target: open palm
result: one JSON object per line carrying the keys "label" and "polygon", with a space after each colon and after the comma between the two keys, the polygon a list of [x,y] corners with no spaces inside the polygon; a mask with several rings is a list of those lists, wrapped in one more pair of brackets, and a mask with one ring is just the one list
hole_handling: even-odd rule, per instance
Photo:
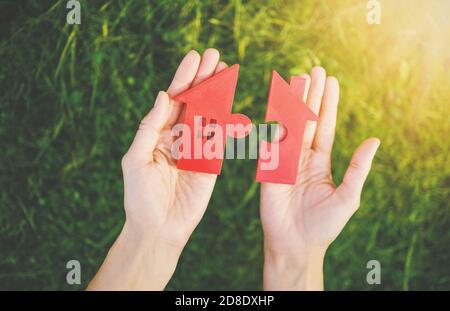
{"label": "open palm", "polygon": [[309,122],[306,129],[296,185],[288,185],[263,183],[261,187],[261,217],[264,231],[266,251],[278,254],[307,253],[318,249],[324,251],[338,235],[352,215],[358,209],[363,184],[369,172],[372,160],[379,145],[379,140],[375,138],[369,138],[356,150],[341,185],[337,188],[333,181],[331,173],[331,153],[334,139],[339,92],[339,86],[337,80],[332,77],[326,77],[325,69],[317,67],[312,70],[311,77],[307,75],[302,76],[307,80],[306,103],[319,117],[319,122]]}

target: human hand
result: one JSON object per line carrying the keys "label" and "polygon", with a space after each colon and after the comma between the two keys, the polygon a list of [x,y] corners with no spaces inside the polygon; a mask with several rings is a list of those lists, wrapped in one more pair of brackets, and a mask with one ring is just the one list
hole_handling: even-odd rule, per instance
{"label": "human hand", "polygon": [[181,103],[174,102],[171,98],[206,79],[228,66],[223,62],[219,62],[219,52],[214,49],[207,49],[201,57],[195,50],[188,53],[179,66],[167,92],[159,92],[154,106],[142,121],[132,144],[122,160],[122,166],[124,181],[124,201],[126,216],[124,228],[97,275],[90,285],[90,289],[163,289],[174,272],[179,256],[191,234],[202,218],[212,193],[217,175],[178,170],[172,156],[171,149],[174,138],[171,134],[172,127],[179,122],[183,109]]}
{"label": "human hand", "polygon": [[122,163],[125,192],[125,207],[128,224],[145,234],[151,235],[165,241],[169,245],[182,250],[192,232],[202,218],[212,193],[217,176],[213,174],[209,174],[186,171],[177,169],[176,163],[172,157],[171,149],[174,138],[171,133],[172,127],[177,123],[181,123],[180,116],[182,109],[182,104],[169,99],[208,78],[226,67],[225,63],[219,61],[219,52],[214,49],[207,49],[202,57],[195,51],[189,52],[182,61],[167,92],[160,92],[153,108],[150,112],[142,121],[135,138],[130,148],[123,158]]}
{"label": "human hand", "polygon": [[[335,239],[353,214],[359,207],[362,188],[370,170],[372,161],[381,141],[375,138],[370,138],[363,142],[355,152],[341,184],[336,188],[331,175],[331,153],[334,139],[339,92],[339,82],[333,77],[326,77],[325,69],[317,67],[312,70],[311,77],[307,75],[302,76],[307,80],[306,103],[319,118],[319,122],[309,122],[306,127],[302,152],[299,165],[297,183],[293,185],[288,185],[265,183],[261,184],[261,217],[264,234],[264,251],[265,255],[264,272],[264,289],[269,290],[323,289],[323,279],[322,272],[324,255],[329,246]],[[279,137],[283,135],[281,128]]]}

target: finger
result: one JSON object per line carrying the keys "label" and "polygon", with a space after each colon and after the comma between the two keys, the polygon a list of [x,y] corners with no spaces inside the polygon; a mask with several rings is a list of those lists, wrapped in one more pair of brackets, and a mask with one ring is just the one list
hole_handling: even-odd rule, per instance
{"label": "finger", "polygon": [[302,100],[306,103],[307,101],[308,96],[311,84],[311,78],[309,74],[303,74],[299,76],[304,79],[305,79],[305,87]]}
{"label": "finger", "polygon": [[188,52],[179,65],[172,81],[167,91],[169,96],[173,97],[186,90],[190,87],[195,77],[199,67],[201,58],[197,51],[191,50],[193,51]]}
{"label": "finger", "polygon": [[[325,86],[326,75],[326,71],[321,67],[314,67],[311,73],[311,85],[308,94],[307,100],[307,104],[312,111],[317,115],[319,114],[323,94]],[[317,125],[317,122],[308,122],[305,131],[304,142],[303,147],[308,149],[312,147]]]}
{"label": "finger", "polygon": [[217,66],[215,70],[214,74],[216,74],[220,72],[229,66],[225,63],[226,62],[220,61]]}
{"label": "finger", "polygon": [[313,144],[313,149],[327,154],[331,154],[331,152],[334,140],[337,114],[339,98],[339,84],[336,78],[332,77],[328,77],[326,80],[325,89],[321,106],[319,120],[317,126],[317,130]]}
{"label": "finger", "polygon": [[359,201],[364,183],[368,175],[371,168],[372,161],[380,144],[380,140],[377,138],[370,138],[366,140],[358,147],[353,156],[350,164],[344,176],[343,181],[336,191],[337,194],[346,201]]}
{"label": "finger", "polygon": [[219,62],[220,54],[216,49],[209,48],[203,53],[199,67],[196,75],[192,84],[194,86],[213,75]]}
{"label": "finger", "polygon": [[[186,90],[191,86],[199,67],[201,58],[199,53],[193,50],[188,52],[179,65],[172,81],[167,91],[167,92],[171,98]],[[171,108],[170,116],[167,121],[166,126],[172,126],[180,117],[183,106],[182,104],[177,102],[173,102]]]}
{"label": "finger", "polygon": [[166,123],[170,112],[170,100],[168,95],[165,91],[160,91],[155,102],[154,106],[148,114],[143,119],[140,124],[139,128],[133,141],[125,157],[134,162],[142,164],[147,164],[153,160],[153,152],[160,138],[160,132]]}

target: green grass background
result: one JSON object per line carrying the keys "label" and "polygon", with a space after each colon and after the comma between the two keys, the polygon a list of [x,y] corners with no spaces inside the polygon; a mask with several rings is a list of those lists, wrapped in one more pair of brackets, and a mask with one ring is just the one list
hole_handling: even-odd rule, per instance
{"label": "green grass background", "polygon": [[[367,25],[365,0],[220,1],[216,0],[166,1],[81,1],[82,25],[66,25],[66,1],[1,1],[0,5],[0,289],[57,290],[83,290],[98,268],[124,222],[120,160],[130,144],[140,119],[150,109],[157,91],[167,87],[182,56],[191,49],[219,48],[226,63],[242,65],[233,109],[249,116],[257,123],[263,120],[271,71],[275,69],[286,77],[308,71],[315,65],[321,65],[340,80],[342,91],[333,159],[336,183],[340,181],[354,149],[367,136],[378,136],[383,141],[364,191],[360,209],[328,251],[325,266],[325,288],[333,290],[383,290],[450,289],[449,129],[450,81],[449,26],[442,1],[382,1],[382,25]],[[176,290],[219,289],[261,289],[262,235],[258,212],[259,185],[254,181],[255,160],[227,160],[224,165],[206,214],[187,245],[168,289]],[[82,285],[73,287],[65,283],[66,261],[78,259],[82,266]],[[368,285],[366,264],[371,258],[381,261],[382,285]]]}

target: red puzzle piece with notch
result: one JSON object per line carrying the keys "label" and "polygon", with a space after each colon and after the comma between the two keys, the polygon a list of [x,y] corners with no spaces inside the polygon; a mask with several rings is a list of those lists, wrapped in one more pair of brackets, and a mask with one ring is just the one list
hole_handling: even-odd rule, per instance
{"label": "red puzzle piece with notch", "polygon": [[[295,184],[298,172],[298,168],[301,152],[306,124],[308,120],[317,121],[318,117],[314,114],[304,102],[303,98],[306,84],[306,80],[300,77],[292,77],[289,86],[276,71],[273,71],[265,119],[267,121],[276,121],[280,123],[285,127],[286,131],[283,139],[277,143],[279,146],[279,153],[278,166],[274,169],[269,170],[262,167],[271,160],[266,154],[262,156],[261,152],[266,151],[270,152],[273,144],[265,141],[261,141],[260,152],[257,167],[256,180],[260,182],[265,182],[285,184]],[[278,156],[274,154],[270,156]]]}
{"label": "red puzzle piece with notch", "polygon": [[[178,159],[177,164],[177,168],[184,170],[214,174],[220,175],[223,159],[223,150],[221,157],[209,159],[204,156],[202,151],[201,158],[196,158],[194,150],[196,146],[201,146],[202,150],[205,143],[212,139],[216,139],[214,128],[218,126],[222,129],[218,132],[222,134],[222,143],[220,147],[224,150],[227,135],[226,130],[226,124],[241,125],[246,127],[247,131],[241,131],[233,134],[233,138],[240,138],[248,135],[250,131],[247,127],[251,122],[249,118],[242,114],[231,114],[232,106],[238,78],[239,66],[240,65],[236,64],[222,71],[192,88],[174,97],[174,100],[185,103],[184,119],[183,123],[191,130],[186,132],[183,131],[182,135],[190,135],[190,151]],[[212,129],[208,135],[203,135],[203,131],[206,126],[210,129]],[[196,128],[200,128],[200,131],[195,131]],[[202,123],[196,125],[196,121]]]}

